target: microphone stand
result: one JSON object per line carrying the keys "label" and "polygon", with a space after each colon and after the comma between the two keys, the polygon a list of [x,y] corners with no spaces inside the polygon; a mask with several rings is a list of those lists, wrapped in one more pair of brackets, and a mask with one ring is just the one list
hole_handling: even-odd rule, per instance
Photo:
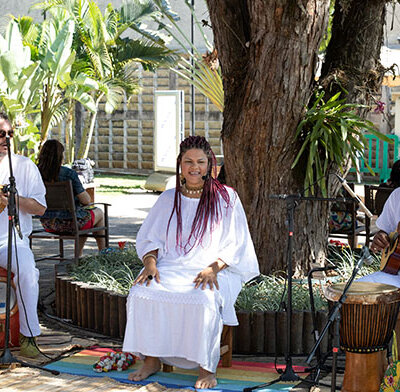
{"label": "microphone stand", "polygon": [[313,357],[330,326],[339,314],[339,311],[346,299],[347,293],[357,274],[363,265],[365,261],[371,258],[368,248],[364,245],[362,249],[362,254],[356,265],[353,270],[352,274],[350,278],[346,284],[342,293],[339,299],[329,313],[328,320],[321,333],[306,361],[309,365]]}
{"label": "microphone stand", "polygon": [[[242,392],[249,392],[257,389],[266,387],[279,382],[292,382],[301,381],[313,385],[317,384],[317,381],[303,379],[298,376],[293,369],[292,360],[290,352],[291,342],[291,330],[292,308],[292,278],[293,270],[292,259],[293,247],[294,225],[294,212],[300,201],[340,201],[348,202],[348,200],[344,198],[305,197],[300,194],[283,194],[279,195],[270,195],[270,199],[286,200],[286,205],[288,220],[288,241],[287,264],[288,296],[287,303],[287,328],[286,332],[287,336],[287,343],[285,355],[286,366],[284,372],[276,380],[256,386],[244,388]],[[321,383],[318,385],[329,386]]]}
{"label": "microphone stand", "polygon": [[[14,357],[11,352],[9,346],[10,313],[11,285],[12,252],[12,247],[15,223],[19,221],[16,206],[16,192],[17,194],[15,179],[13,175],[10,142],[10,138],[8,135],[6,138],[7,151],[9,163],[9,184],[10,182],[8,197],[8,232],[7,265],[6,297],[5,338],[4,348],[0,358],[0,365],[18,363],[25,367],[29,367],[47,371],[55,375],[59,375],[59,372],[41,367],[33,364],[29,364]],[[22,239],[22,233],[18,233]]]}

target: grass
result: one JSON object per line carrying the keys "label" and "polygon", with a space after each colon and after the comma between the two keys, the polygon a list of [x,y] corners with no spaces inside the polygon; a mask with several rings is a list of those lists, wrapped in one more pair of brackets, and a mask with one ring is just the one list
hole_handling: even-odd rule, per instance
{"label": "grass", "polygon": [[134,189],[143,189],[146,181],[146,177],[142,176],[124,175],[100,174],[96,174],[94,180],[97,187],[95,191],[103,195],[115,196],[125,194],[131,194]]}

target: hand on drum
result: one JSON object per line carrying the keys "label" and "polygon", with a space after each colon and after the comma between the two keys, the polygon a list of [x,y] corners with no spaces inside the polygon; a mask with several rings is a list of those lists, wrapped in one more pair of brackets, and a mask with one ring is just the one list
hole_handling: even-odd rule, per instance
{"label": "hand on drum", "polygon": [[375,234],[371,246],[371,250],[374,252],[381,251],[388,247],[390,243],[389,237],[387,233],[382,230]]}

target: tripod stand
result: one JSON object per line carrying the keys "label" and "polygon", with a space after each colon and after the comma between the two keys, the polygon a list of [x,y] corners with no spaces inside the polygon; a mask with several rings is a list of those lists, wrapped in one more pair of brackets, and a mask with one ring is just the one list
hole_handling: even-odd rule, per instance
{"label": "tripod stand", "polygon": [[10,138],[7,134],[6,140],[8,157],[9,163],[9,175],[10,173],[8,192],[8,232],[7,265],[6,297],[5,332],[5,340],[3,352],[0,356],[0,365],[8,365],[12,363],[18,363],[23,366],[47,371],[55,375],[59,375],[58,371],[47,369],[32,364],[28,364],[14,357],[11,352],[9,346],[10,314],[11,290],[11,279],[12,257],[13,238],[16,230],[22,240],[22,234],[19,225],[19,220],[16,205],[16,195],[17,191],[16,186],[15,179],[13,175],[12,161],[10,143]]}
{"label": "tripod stand", "polygon": [[[309,197],[305,197],[300,194],[293,194],[291,195],[271,195],[270,199],[280,199],[286,201],[288,234],[287,257],[287,281],[288,289],[287,312],[287,328],[286,332],[287,336],[287,345],[285,355],[285,360],[286,364],[284,372],[276,380],[253,387],[244,388],[242,392],[249,392],[257,389],[266,387],[279,382],[292,382],[301,381],[313,385],[317,384],[317,380],[309,380],[300,378],[294,371],[292,363],[292,358],[290,354],[291,339],[292,297],[292,283],[293,265],[292,261],[294,226],[294,212],[300,201],[304,200],[313,201],[343,201],[343,198],[329,198]],[[325,384],[319,383],[320,386]]]}

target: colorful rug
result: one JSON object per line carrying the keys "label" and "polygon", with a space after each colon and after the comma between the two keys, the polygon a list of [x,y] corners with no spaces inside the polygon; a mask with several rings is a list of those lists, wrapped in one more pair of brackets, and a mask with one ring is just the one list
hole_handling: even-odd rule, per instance
{"label": "colorful rug", "polygon": [[[93,369],[93,364],[110,349],[104,348],[91,348],[82,351],[65,359],[46,365],[46,368],[59,371],[63,373],[91,377],[110,377],[120,382],[127,383],[145,385],[151,383],[157,382],[168,388],[190,388],[194,390],[193,386],[197,377],[197,372],[194,370],[188,370],[177,368],[171,373],[158,372],[147,379],[139,382],[133,382],[128,379],[128,375],[131,371],[140,366],[140,360],[127,371],[115,371],[96,373]],[[202,391],[225,392],[237,392],[242,390],[247,387],[251,387],[272,381],[279,377],[275,370],[274,363],[245,362],[233,361],[233,366],[229,368],[218,367],[217,372],[217,376],[218,384],[216,388]],[[292,383],[278,383],[262,389],[256,389],[260,392],[279,391],[288,391],[296,385]],[[305,368],[294,366],[295,372],[302,372]],[[279,364],[278,368],[285,368]]]}

